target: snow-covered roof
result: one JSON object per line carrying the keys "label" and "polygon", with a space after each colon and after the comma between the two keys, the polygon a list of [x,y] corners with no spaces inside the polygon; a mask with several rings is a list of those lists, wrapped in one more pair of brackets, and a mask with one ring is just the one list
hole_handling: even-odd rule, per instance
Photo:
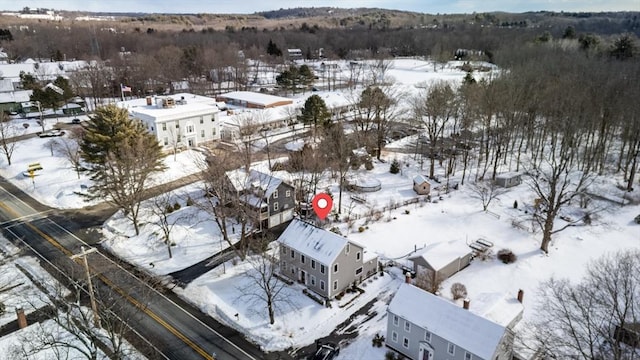
{"label": "snow-covered roof", "polygon": [[22,90],[20,91],[0,92],[0,103],[14,103],[12,102],[19,103],[26,102],[30,100],[30,95],[32,94],[32,90]]}
{"label": "snow-covered roof", "polygon": [[491,359],[505,334],[506,328],[446,300],[409,284],[402,284],[394,296],[388,307],[388,311],[400,317],[404,318],[438,336],[484,359]]}
{"label": "snow-covered roof", "polygon": [[413,179],[414,184],[421,184],[425,182],[432,184],[431,180],[425,175],[417,174]]}
{"label": "snow-covered roof", "polygon": [[459,258],[467,255],[471,253],[471,249],[464,241],[456,240],[452,240],[450,241],[434,243],[427,246],[415,255],[408,259],[411,260],[418,258],[423,258],[434,270],[439,271],[453,261]]}
{"label": "snow-covered roof", "polygon": [[519,172],[505,172],[507,173],[503,173],[496,175],[496,179],[508,179],[520,176],[523,175]]}
{"label": "snow-covered roof", "polygon": [[471,297],[470,310],[475,313],[500,325],[507,327],[513,322],[513,320],[521,316],[524,309],[523,304],[518,301],[516,297],[507,295],[500,293],[481,293]]}
{"label": "snow-covered roof", "polygon": [[13,81],[10,79],[0,79],[0,92],[6,92],[13,91],[14,89]]}
{"label": "snow-covered roof", "polygon": [[89,63],[83,60],[71,61],[47,62],[42,62],[38,63],[33,60],[20,63],[0,64],[0,71],[2,74],[3,78],[18,79],[21,71],[36,76],[42,80],[50,80],[54,79],[58,76],[63,76],[69,73],[86,67]]}
{"label": "snow-covered roof", "polygon": [[196,116],[200,116],[219,112],[214,98],[186,93],[179,93],[166,97],[172,98],[176,101],[176,105],[172,107],[159,107],[155,104],[158,97],[151,98],[151,105],[147,105],[147,98],[142,98],[129,100],[118,102],[117,106],[127,109],[132,116],[143,120],[156,121],[168,121]]}
{"label": "snow-covered roof", "polygon": [[266,94],[254,92],[246,91],[237,91],[235,92],[231,92],[224,94],[219,95],[218,97],[224,99],[229,99],[237,101],[242,101],[267,107],[273,104],[283,102],[287,103],[291,103],[294,101],[292,99]]}
{"label": "snow-covered roof", "polygon": [[226,175],[237,192],[258,188],[264,191],[264,195],[268,198],[278,187],[282,183],[281,179],[272,176],[253,169],[251,169],[248,174],[244,168],[228,171],[227,170]]}
{"label": "snow-covered roof", "polygon": [[278,242],[291,248],[325,265],[331,265],[349,241],[342,236],[332,232],[315,226],[295,218],[294,218],[278,239]]}

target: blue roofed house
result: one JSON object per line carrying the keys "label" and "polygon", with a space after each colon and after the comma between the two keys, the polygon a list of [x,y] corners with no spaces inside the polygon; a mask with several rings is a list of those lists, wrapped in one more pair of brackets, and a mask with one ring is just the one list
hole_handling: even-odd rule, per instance
{"label": "blue roofed house", "polygon": [[466,299],[462,307],[451,301],[432,294],[410,284],[402,284],[394,296],[388,307],[387,335],[385,341],[387,346],[413,360],[510,360],[513,356],[513,328],[522,317],[523,310],[522,299],[522,292],[518,292],[518,298],[509,298],[499,294],[480,294],[474,301],[474,306],[470,305],[470,300]]}
{"label": "blue roofed house", "polygon": [[376,272],[378,264],[377,256],[365,250],[363,246],[340,235],[295,218],[294,218],[277,240],[280,246],[280,273],[295,281],[302,283],[309,289],[327,299],[331,299],[355,283],[358,284]]}

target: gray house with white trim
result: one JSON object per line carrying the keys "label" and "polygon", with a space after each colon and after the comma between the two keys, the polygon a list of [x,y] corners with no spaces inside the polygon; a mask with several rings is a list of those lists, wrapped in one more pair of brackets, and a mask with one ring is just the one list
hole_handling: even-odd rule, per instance
{"label": "gray house with white trim", "polygon": [[271,228],[284,223],[292,219],[295,205],[295,190],[293,186],[274,176],[251,169],[248,172],[243,168],[225,172],[227,183],[227,191],[231,191],[235,193],[250,212],[251,215],[259,228],[264,229]]}
{"label": "gray house with white trim", "polygon": [[[388,306],[388,321],[385,342],[388,347],[413,360],[511,360],[513,355],[513,343],[514,335],[511,329],[521,319],[523,308],[519,300],[501,298],[498,305],[490,301],[485,301],[483,307],[476,312],[464,308],[448,300],[435,295],[409,284],[402,284]],[[485,300],[492,299],[485,296]]]}
{"label": "gray house with white trim", "polygon": [[366,251],[364,247],[337,234],[298,219],[294,218],[277,240],[280,246],[280,273],[293,280],[303,284],[309,289],[327,299],[331,299],[354,284],[358,284],[376,272],[378,264],[377,256]]}

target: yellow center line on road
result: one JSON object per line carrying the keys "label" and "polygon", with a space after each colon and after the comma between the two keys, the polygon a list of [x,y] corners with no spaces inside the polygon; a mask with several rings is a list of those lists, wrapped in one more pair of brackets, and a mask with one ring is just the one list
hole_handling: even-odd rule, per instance
{"label": "yellow center line on road", "polygon": [[[209,354],[170,324],[168,323],[158,315],[134,298],[128,294],[122,289],[116,285],[104,275],[97,273],[97,275],[104,283],[123,297],[133,305],[144,312],[162,326],[181,340],[204,358],[208,360],[216,360],[213,356]],[[70,257],[74,254],[63,246],[57,241],[43,232],[34,225],[30,223],[23,223],[67,256]],[[0,207],[12,215],[12,216],[19,217],[17,213],[0,201]]]}

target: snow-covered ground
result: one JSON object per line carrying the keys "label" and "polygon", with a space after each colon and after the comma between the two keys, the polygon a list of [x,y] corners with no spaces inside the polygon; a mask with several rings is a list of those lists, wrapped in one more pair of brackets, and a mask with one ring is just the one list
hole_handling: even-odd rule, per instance
{"label": "snow-covered ground", "polygon": [[[585,263],[607,252],[638,247],[640,243],[640,227],[631,221],[640,211],[640,205],[621,206],[604,201],[595,201],[605,209],[598,213],[591,226],[569,228],[555,235],[547,257],[539,250],[541,234],[525,230],[531,224],[524,209],[533,205],[535,196],[526,183],[509,189],[491,204],[489,213],[483,212],[480,200],[473,197],[469,182],[454,191],[432,195],[433,202],[420,201],[394,209],[396,205],[417,198],[412,189],[412,177],[428,172],[409,155],[385,152],[384,163],[374,161],[374,170],[361,170],[351,173],[380,181],[382,190],[369,193],[344,192],[340,221],[326,225],[336,226],[349,238],[363,244],[386,260],[392,259],[402,265],[413,251],[430,244],[453,241],[467,244],[481,237],[494,242],[494,252],[504,248],[510,249],[519,257],[515,263],[506,265],[493,258],[485,261],[477,259],[468,267],[443,283],[443,296],[449,296],[451,283],[460,282],[466,286],[471,300],[479,294],[488,292],[515,295],[520,288],[525,291],[524,321],[535,317],[536,291],[538,284],[552,276],[576,279],[582,277]],[[175,290],[185,299],[194,303],[207,313],[242,332],[265,349],[272,350],[300,347],[328,334],[375,295],[381,294],[371,310],[378,313],[365,323],[362,316],[353,319],[361,335],[341,350],[340,359],[382,358],[386,349],[371,347],[371,339],[375,333],[385,334],[386,304],[402,279],[397,268],[390,268],[388,275],[367,281],[364,294],[348,308],[322,308],[304,295],[297,284],[288,289],[295,307],[282,309],[277,315],[275,325],[269,325],[266,310],[240,300],[239,286],[247,281],[243,274],[249,268],[247,263],[232,261],[201,276],[184,289]],[[198,202],[199,188],[195,185],[176,191],[176,200],[182,207],[174,216],[185,216],[172,234],[174,259],[169,259],[159,231],[153,224],[156,220],[144,210],[142,234],[134,237],[130,223],[118,213],[104,225],[105,246],[123,258],[155,274],[164,275],[195,263],[219,251],[223,246],[216,226],[194,207],[186,206],[185,193]],[[0,173],[40,201],[51,206],[68,208],[87,205],[73,192],[88,184],[87,178],[78,179],[65,160],[51,155],[44,139],[31,139],[19,143],[12,167],[0,160]],[[461,81],[465,73],[450,64],[434,73],[432,64],[417,60],[404,59],[395,61],[387,74],[411,91],[416,91],[427,82],[445,79]],[[167,181],[196,171],[192,152],[183,152],[175,162],[171,155],[166,161],[171,170],[157,181]],[[44,167],[43,174],[35,178],[35,185],[21,175],[28,163],[39,161]],[[619,196],[615,178],[599,178],[595,184],[601,192]],[[335,181],[327,178],[320,184],[319,189],[329,188],[336,199],[338,191]],[[389,164],[395,157],[400,161],[402,170],[399,174],[389,174]],[[285,148],[300,149],[304,142],[293,139]],[[404,139],[401,143],[389,144],[388,149],[409,144],[416,139]],[[640,190],[626,195],[640,200]],[[514,220],[523,224],[523,229],[512,226]],[[460,171],[450,180],[459,182]],[[512,208],[517,199],[519,209]],[[347,222],[347,216],[355,220]]]}

